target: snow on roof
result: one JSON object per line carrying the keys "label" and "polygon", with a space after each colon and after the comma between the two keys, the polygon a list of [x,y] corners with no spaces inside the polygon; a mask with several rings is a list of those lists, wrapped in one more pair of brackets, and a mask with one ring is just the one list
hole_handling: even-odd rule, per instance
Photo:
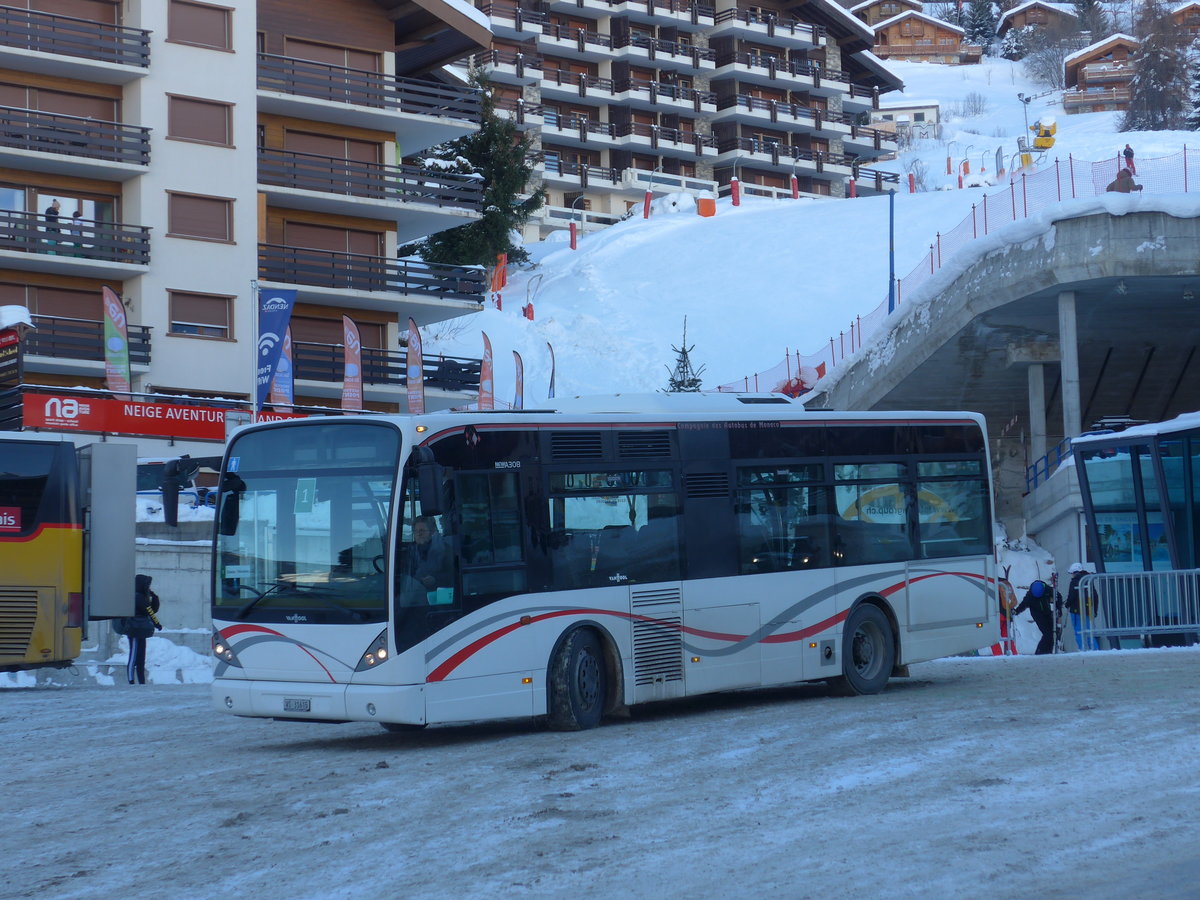
{"label": "snow on roof", "polygon": [[814,3],[823,9],[833,14],[835,18],[842,20],[845,25],[868,41],[873,43],[874,35],[872,29],[842,6],[829,0],[814,0]]}
{"label": "snow on roof", "polygon": [[866,68],[872,71],[881,78],[886,80],[895,87],[887,88],[883,90],[904,90],[904,81],[886,65],[885,61],[869,50],[864,50],[852,54],[853,58]]}
{"label": "snow on roof", "polygon": [[1018,13],[1034,7],[1042,7],[1068,16],[1073,19],[1078,19],[1077,15],[1072,4],[1066,3],[1048,2],[1048,0],[1027,0],[1007,11],[1000,19],[1001,23]]}
{"label": "snow on roof", "polygon": [[0,307],[0,329],[5,329],[13,327],[19,324],[23,324],[32,327],[31,315],[29,311],[26,307],[18,305],[6,305]]}
{"label": "snow on roof", "polygon": [[[853,13],[867,8],[878,3],[887,2],[887,0],[866,0],[851,7],[849,11]],[[900,2],[919,9],[923,9],[923,4],[918,0],[892,0],[892,2]]]}
{"label": "snow on roof", "polygon": [[881,101],[880,106],[881,109],[906,109],[920,107],[939,107],[939,101],[935,100],[895,100],[887,102]]}
{"label": "snow on roof", "polygon": [[909,10],[876,24],[874,28],[877,33],[884,28],[907,18],[914,17],[953,31],[961,35],[965,33],[964,29],[919,11]]}
{"label": "snow on roof", "polygon": [[1136,46],[1141,44],[1135,37],[1122,33],[1117,33],[1101,40],[1071,54],[1064,58],[1064,66],[1069,65],[1072,61],[1084,56],[1089,55],[1099,49],[1108,44],[1121,40],[1128,42]]}
{"label": "snow on roof", "polygon": [[1190,0],[1190,2],[1181,3],[1174,7],[1170,10],[1171,14],[1175,14],[1192,7],[1200,6],[1200,2],[1196,0]]}
{"label": "snow on roof", "polygon": [[446,4],[452,7],[461,14],[470,18],[489,32],[493,30],[488,16],[472,4],[461,0],[445,0]]}
{"label": "snow on roof", "polygon": [[1182,414],[1171,420],[1131,427],[1120,432],[1091,435],[1085,434],[1072,439],[1072,445],[1097,443],[1102,444],[1117,440],[1124,441],[1131,438],[1151,437],[1191,429],[1200,429],[1200,411]]}

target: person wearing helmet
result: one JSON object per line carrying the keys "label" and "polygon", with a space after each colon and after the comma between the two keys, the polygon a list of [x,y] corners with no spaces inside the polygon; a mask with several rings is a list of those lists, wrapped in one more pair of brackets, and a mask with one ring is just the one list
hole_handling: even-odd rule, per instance
{"label": "person wearing helmet", "polygon": [[1012,612],[1013,619],[1028,608],[1041,634],[1041,638],[1035,652],[1040,655],[1053,653],[1054,643],[1054,622],[1051,602],[1051,592],[1047,584],[1040,579],[1032,582],[1020,604]]}
{"label": "person wearing helmet", "polygon": [[1085,647],[1082,633],[1085,616],[1088,622],[1094,613],[1089,602],[1085,607],[1081,606],[1079,583],[1085,575],[1090,574],[1087,568],[1081,563],[1075,562],[1069,568],[1070,579],[1066,601],[1067,609],[1071,616],[1077,647],[1081,649],[1099,650],[1099,646],[1094,636],[1088,640],[1089,646]]}

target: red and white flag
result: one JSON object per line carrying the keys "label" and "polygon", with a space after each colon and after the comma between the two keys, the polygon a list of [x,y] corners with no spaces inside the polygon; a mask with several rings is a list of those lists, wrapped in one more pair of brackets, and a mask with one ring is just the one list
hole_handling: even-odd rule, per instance
{"label": "red and white flag", "polygon": [[408,335],[406,369],[408,409],[409,414],[423,414],[425,410],[425,398],[423,374],[423,354],[421,338],[415,321],[410,317],[408,321]]}
{"label": "red and white flag", "polygon": [[482,333],[484,345],[484,349],[481,367],[478,406],[479,410],[491,410],[495,408],[493,384],[493,355],[490,341],[486,333]]}

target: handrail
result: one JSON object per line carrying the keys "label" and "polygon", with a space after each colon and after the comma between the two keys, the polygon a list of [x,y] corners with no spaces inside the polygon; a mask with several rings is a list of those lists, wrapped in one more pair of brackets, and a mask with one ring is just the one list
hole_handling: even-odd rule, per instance
{"label": "handrail", "polygon": [[676,100],[693,102],[698,98],[700,103],[715,104],[717,96],[714,91],[700,90],[675,84],[636,78],[623,78],[616,81],[613,90],[618,93],[630,92],[641,93],[648,93],[652,98],[663,97]]}
{"label": "handrail", "polygon": [[20,251],[29,253],[147,265],[150,261],[150,228],[93,220],[81,220],[74,222],[64,214],[55,222],[36,212],[0,210],[0,250]]}
{"label": "handrail", "polygon": [[258,177],[261,184],[326,192],[359,197],[421,203],[478,210],[482,208],[483,187],[480,179],[465,175],[431,173],[412,165],[386,165],[270,148],[258,148]]}
{"label": "handrail", "polygon": [[0,106],[0,146],[100,160],[148,165],[150,154],[150,129],[90,118],[49,113],[27,108]]}
{"label": "handrail", "polygon": [[265,281],[372,292],[382,292],[422,296],[430,299],[459,300],[480,303],[485,290],[485,272],[479,267],[454,266],[395,260],[374,256],[263,243],[259,245],[259,264],[260,278]]}
{"label": "handrail", "polygon": [[377,72],[264,53],[258,53],[258,90],[271,91],[411,114],[420,114],[478,122],[480,116],[481,96],[477,89],[444,85],[417,79],[382,74]]}
{"label": "handrail", "polygon": [[[1097,637],[1116,639],[1124,637],[1138,638],[1144,646],[1196,643],[1200,638],[1200,569],[1088,574],[1083,577],[1078,585],[1081,602],[1081,634],[1083,647],[1097,647]],[[1163,640],[1169,634],[1173,639]]]}
{"label": "handrail", "polygon": [[[105,325],[103,321],[77,318],[34,314],[31,318],[35,327],[24,336],[25,351],[28,355],[67,359],[93,361],[105,361]],[[127,329],[127,340],[130,362],[134,364],[149,364],[151,360],[151,326],[128,324]]]}
{"label": "handrail", "polygon": [[144,68],[149,67],[150,31],[125,27],[67,16],[0,5],[0,45],[39,52],[77,57]]}
{"label": "handrail", "polygon": [[714,24],[721,24],[731,21],[737,21],[748,26],[762,26],[776,32],[783,31],[794,37],[797,32],[809,32],[811,42],[816,43],[826,32],[824,26],[807,23],[791,18],[779,17],[769,13],[765,14],[756,10],[736,8],[723,10],[716,13]]}
{"label": "handrail", "polygon": [[1071,450],[1072,438],[1066,437],[1044,455],[1026,468],[1026,493],[1031,492],[1038,484],[1047,480],[1065,460],[1071,458]]}

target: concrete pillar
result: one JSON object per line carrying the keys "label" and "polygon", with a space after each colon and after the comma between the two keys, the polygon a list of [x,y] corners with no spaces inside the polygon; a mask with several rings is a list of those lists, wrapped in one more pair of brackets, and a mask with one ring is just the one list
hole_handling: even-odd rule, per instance
{"label": "concrete pillar", "polygon": [[1078,436],[1082,430],[1082,420],[1075,300],[1075,293],[1071,291],[1061,291],[1058,296],[1059,340],[1060,350],[1063,418],[1064,436],[1069,437]]}
{"label": "concrete pillar", "polygon": [[1047,453],[1047,442],[1044,367],[1042,364],[1033,364],[1028,367],[1028,398],[1029,408],[1031,465],[1035,463]]}

